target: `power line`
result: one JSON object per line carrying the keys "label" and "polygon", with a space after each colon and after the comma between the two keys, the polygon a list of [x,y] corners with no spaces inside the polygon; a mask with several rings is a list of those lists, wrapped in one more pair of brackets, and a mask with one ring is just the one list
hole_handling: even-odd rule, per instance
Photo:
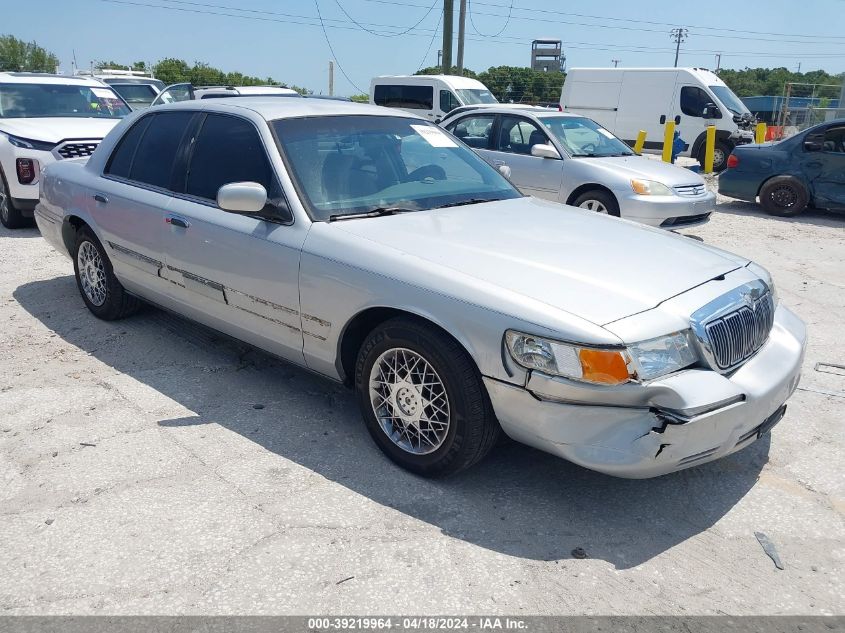
{"label": "power line", "polygon": [[437,4],[438,4],[439,0],[435,0],[420,20],[410,27],[400,32],[392,33],[380,33],[367,28],[364,24],[360,23],[353,18],[340,3],[340,0],[335,0],[342,13],[354,24],[363,30],[373,35],[385,37],[397,37],[408,33],[418,27],[428,16]]}
{"label": "power line", "polygon": [[677,67],[678,63],[680,44],[687,39],[688,31],[686,28],[678,27],[671,30],[670,36],[676,43],[674,67]]}
{"label": "power line", "polygon": [[325,39],[333,58],[339,69],[348,82],[357,90],[360,95],[366,92],[359,87],[351,79],[345,71],[339,61],[338,57],[335,53],[333,48],[320,12],[319,4],[318,0],[314,0],[319,20]]}
{"label": "power line", "polygon": [[513,0],[511,1],[508,13],[507,18],[503,27],[496,33],[492,35],[486,35],[479,30],[475,24],[473,16],[472,5],[472,0],[469,0],[468,12],[473,29],[476,33],[485,37],[497,37],[501,35],[509,25],[512,13],[513,7]]}
{"label": "power line", "polygon": [[427,58],[431,50],[432,45],[436,38],[438,30],[442,22],[443,15],[441,11],[438,21],[433,32],[424,56],[417,71],[421,70],[424,66]]}

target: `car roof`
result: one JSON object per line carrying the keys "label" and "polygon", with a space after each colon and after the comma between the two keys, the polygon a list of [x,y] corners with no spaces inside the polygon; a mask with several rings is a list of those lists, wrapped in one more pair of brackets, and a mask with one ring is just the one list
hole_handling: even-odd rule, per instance
{"label": "car roof", "polygon": [[[531,116],[551,116],[569,118],[583,118],[583,116],[575,113],[563,112],[549,108],[523,105],[516,105],[502,104],[500,105],[483,105],[474,107],[466,106],[461,107],[454,115],[455,117],[475,112],[486,114],[511,114],[518,113]],[[450,113],[445,119],[451,119],[453,115]]]}
{"label": "car roof", "polygon": [[102,87],[103,83],[96,79],[88,77],[82,77],[66,75],[43,73],[13,72],[0,72],[0,83],[19,83],[42,84],[69,85],[85,85],[89,86]]}
{"label": "car roof", "polygon": [[309,116],[361,115],[380,116],[390,116],[423,120],[422,117],[397,109],[347,101],[320,99],[280,99],[276,97],[243,96],[204,100],[189,100],[155,106],[156,111],[175,109],[181,109],[226,112],[231,112],[238,109],[251,111],[268,121],[287,118],[296,118]]}

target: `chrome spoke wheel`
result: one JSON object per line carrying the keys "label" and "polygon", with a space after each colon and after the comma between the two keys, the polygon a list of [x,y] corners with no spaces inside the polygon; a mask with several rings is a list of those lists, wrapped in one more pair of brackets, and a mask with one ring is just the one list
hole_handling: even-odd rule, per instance
{"label": "chrome spoke wheel", "polygon": [[578,206],[581,208],[603,214],[608,214],[608,210],[604,204],[598,200],[593,199],[589,199],[584,201]]}
{"label": "chrome spoke wheel", "polygon": [[98,307],[105,303],[107,295],[107,284],[106,273],[103,260],[96,246],[89,241],[85,241],[80,244],[77,255],[77,265],[80,282],[85,295],[92,304]]}
{"label": "chrome spoke wheel", "polygon": [[406,348],[393,348],[382,353],[373,365],[369,379],[369,396],[373,410],[382,430],[392,442],[408,453],[422,455],[434,452],[443,444],[450,426],[450,404],[445,385],[430,363],[418,353]]}

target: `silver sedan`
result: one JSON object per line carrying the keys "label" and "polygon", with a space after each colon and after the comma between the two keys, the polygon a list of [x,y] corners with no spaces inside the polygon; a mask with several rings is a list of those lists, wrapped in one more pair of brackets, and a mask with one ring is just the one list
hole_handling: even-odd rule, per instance
{"label": "silver sedan", "polygon": [[666,229],[674,229],[699,225],[708,221],[716,203],[715,194],[708,191],[702,178],[690,170],[637,155],[621,140],[590,118],[538,108],[515,109],[511,106],[466,110],[443,120],[441,125],[463,140],[490,164],[505,169],[514,184],[527,194]]}
{"label": "silver sedan", "polygon": [[504,177],[446,131],[411,114],[359,104],[299,99],[242,98],[170,104],[134,113],[115,128],[86,163],[65,160],[45,169],[36,219],[43,237],[72,259],[80,296],[93,315],[107,321],[132,315],[141,300],[167,308],[354,389],[369,433],[389,459],[427,477],[458,472],[483,459],[501,433],[593,469],[624,477],[650,477],[713,460],[748,446],[778,422],[798,381],[805,344],[805,325],[778,300],[769,273],[746,259],[673,234],[522,195]]}

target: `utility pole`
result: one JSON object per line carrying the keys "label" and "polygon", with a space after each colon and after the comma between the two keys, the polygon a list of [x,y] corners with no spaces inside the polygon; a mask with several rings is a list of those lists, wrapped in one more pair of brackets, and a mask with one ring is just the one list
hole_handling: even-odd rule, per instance
{"label": "utility pole", "polygon": [[328,96],[334,96],[334,61],[329,59],[328,90]]}
{"label": "utility pole", "polygon": [[437,54],[437,67],[440,68],[442,64],[441,59],[442,61],[442,53],[443,53],[442,49],[438,49]]}
{"label": "utility pole", "polygon": [[621,60],[617,59],[613,59],[611,60],[615,68],[616,66],[617,68],[618,64]]}
{"label": "utility pole", "polygon": [[676,46],[676,52],[675,56],[674,67],[677,67],[678,63],[679,53],[680,44],[685,41],[688,34],[688,29],[682,27],[678,27],[671,30],[670,35],[671,39],[675,40]]}
{"label": "utility pole", "polygon": [[715,72],[718,73],[720,69],[721,53],[717,53],[715,56],[716,60],[716,67]]}
{"label": "utility pole", "polygon": [[457,54],[457,74],[462,77],[464,68],[464,55],[465,29],[467,0],[460,0],[459,19],[458,49]]}
{"label": "utility pole", "polygon": [[444,0],[443,33],[443,40],[442,49],[443,53],[442,64],[442,70],[443,74],[447,74],[451,73],[452,61],[453,18],[454,8],[453,0]]}

